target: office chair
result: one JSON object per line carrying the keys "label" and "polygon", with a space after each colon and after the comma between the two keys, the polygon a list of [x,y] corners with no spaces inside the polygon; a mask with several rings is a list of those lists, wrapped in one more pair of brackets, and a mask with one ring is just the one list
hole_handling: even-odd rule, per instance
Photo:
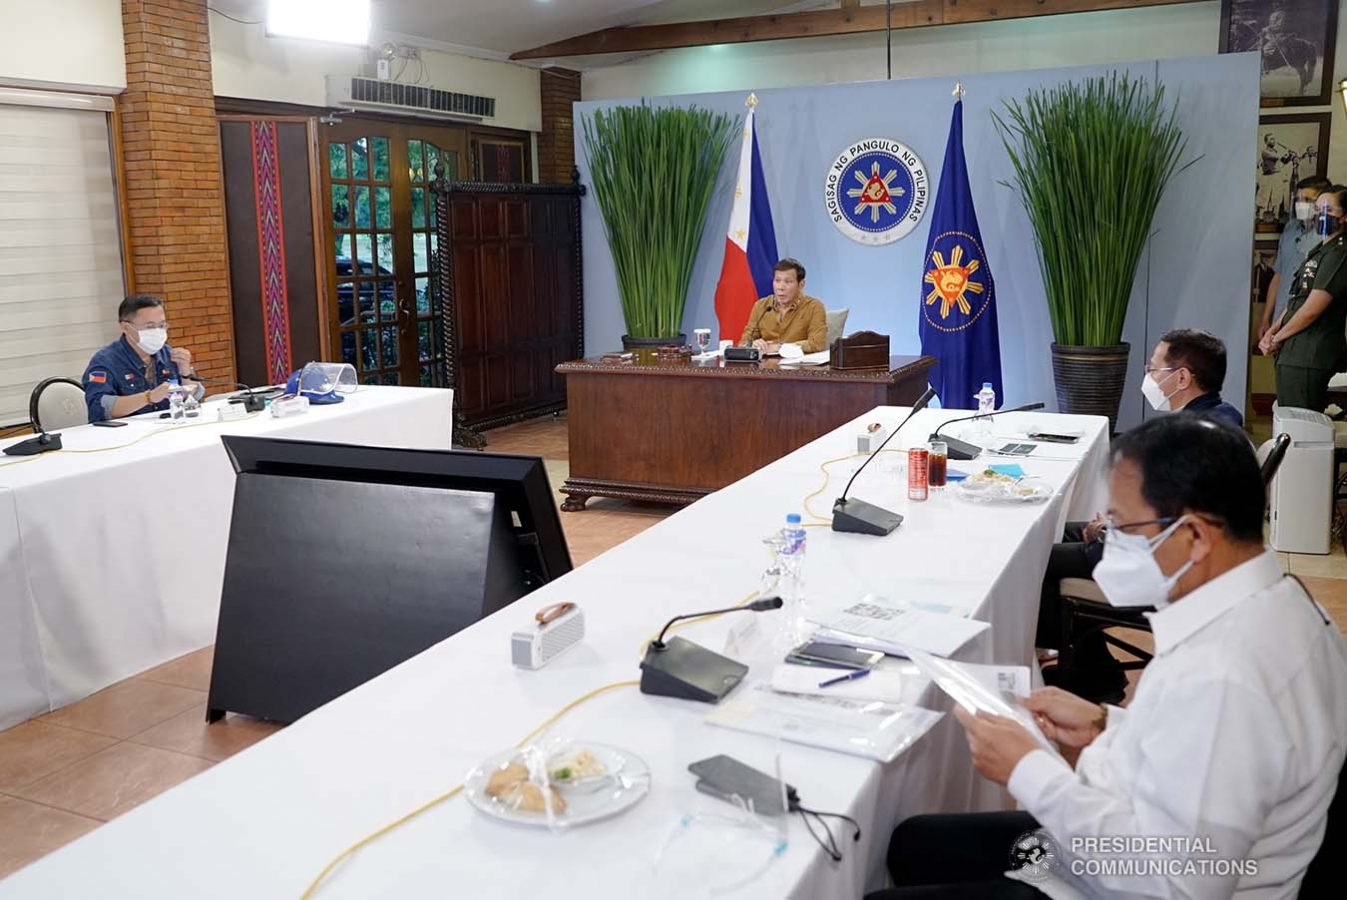
{"label": "office chair", "polygon": [[31,395],[29,411],[33,430],[37,432],[51,431],[88,424],[88,411],[82,385],[73,379],[62,377],[54,377],[43,380],[35,387]]}
{"label": "office chair", "polygon": [[[1142,669],[1151,660],[1152,654],[1115,635],[1108,633],[1107,629],[1118,627],[1150,632],[1151,628],[1146,613],[1153,612],[1154,608],[1123,609],[1108,604],[1097,584],[1089,579],[1068,578],[1061,580],[1059,589],[1062,597],[1062,643],[1058,665],[1070,667],[1076,647],[1083,638],[1100,631],[1107,645],[1122,650],[1133,658],[1118,663],[1123,671]],[[1290,434],[1281,433],[1272,441],[1260,464],[1260,474],[1266,491],[1284,459],[1291,442]]]}

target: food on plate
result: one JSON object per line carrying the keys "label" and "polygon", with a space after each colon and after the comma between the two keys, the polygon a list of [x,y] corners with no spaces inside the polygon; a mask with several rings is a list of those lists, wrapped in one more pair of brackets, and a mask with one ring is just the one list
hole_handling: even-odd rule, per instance
{"label": "food on plate", "polygon": [[608,775],[607,767],[588,749],[580,749],[561,755],[551,763],[550,779],[558,782],[574,782]]}
{"label": "food on plate", "polygon": [[[544,796],[538,785],[526,780],[515,784],[498,798],[502,802],[517,810],[529,812],[541,813],[546,811]],[[567,807],[565,799],[553,788],[549,786],[547,790],[550,795],[553,813],[559,815],[565,812]]]}
{"label": "food on plate", "polygon": [[526,766],[517,761],[513,761],[497,769],[491,773],[485,791],[488,796],[498,797],[520,782],[528,780],[529,774]]}
{"label": "food on plate", "polygon": [[[527,767],[519,761],[513,761],[492,771],[485,788],[485,793],[511,808],[528,812],[546,812],[546,807],[543,793],[539,786],[530,781]],[[567,803],[556,790],[549,785],[547,789],[551,796],[552,809],[555,814],[565,813]]]}

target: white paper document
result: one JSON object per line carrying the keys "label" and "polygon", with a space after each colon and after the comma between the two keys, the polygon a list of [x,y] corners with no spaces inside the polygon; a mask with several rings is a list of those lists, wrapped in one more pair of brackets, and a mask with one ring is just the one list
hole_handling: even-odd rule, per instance
{"label": "white paper document", "polygon": [[970,712],[986,712],[1018,721],[1051,753],[1058,755],[1057,747],[1042,733],[1031,713],[1016,700],[1029,694],[1030,674],[1027,666],[999,666],[964,663],[938,658],[913,648],[908,655],[924,675],[936,683],[951,699]]}
{"label": "white paper document", "polygon": [[937,612],[896,603],[874,595],[868,595],[857,602],[821,622],[822,628],[815,636],[815,640],[861,647],[900,656],[906,655],[905,649],[910,647],[944,657],[950,656],[970,640],[990,627],[988,623],[949,613]]}
{"label": "white paper document", "polygon": [[830,350],[824,350],[787,359],[783,353],[781,365],[785,366],[790,365],[825,365],[830,363]]}
{"label": "white paper document", "polygon": [[944,714],[911,705],[841,697],[776,693],[768,683],[758,682],[742,686],[731,696],[712,709],[705,720],[710,724],[889,763],[929,730]]}
{"label": "white paper document", "polygon": [[773,670],[770,683],[773,690],[782,693],[843,697],[853,699],[899,702],[904,700],[904,692],[907,687],[917,688],[926,683],[926,678],[918,678],[919,684],[914,684],[911,677],[904,678],[898,670],[874,669],[866,676],[826,687],[819,687],[824,681],[846,674],[847,670],[805,665],[779,664]]}

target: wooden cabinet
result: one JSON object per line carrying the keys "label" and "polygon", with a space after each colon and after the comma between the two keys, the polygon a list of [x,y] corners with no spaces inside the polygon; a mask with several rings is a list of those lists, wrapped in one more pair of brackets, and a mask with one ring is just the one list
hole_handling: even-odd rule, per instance
{"label": "wooden cabinet", "polygon": [[436,182],[432,187],[438,212],[439,245],[449,248],[439,272],[440,315],[444,325],[447,382],[456,389],[455,403],[465,425],[483,429],[565,407],[565,380],[555,370],[558,365],[583,353],[583,310],[579,202],[584,189],[578,185],[537,185]]}

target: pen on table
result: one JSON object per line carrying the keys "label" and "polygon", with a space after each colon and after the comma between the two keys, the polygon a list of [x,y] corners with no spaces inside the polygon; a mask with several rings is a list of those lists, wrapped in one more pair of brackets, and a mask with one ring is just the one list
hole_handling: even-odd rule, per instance
{"label": "pen on table", "polygon": [[863,668],[826,680],[820,683],[817,687],[822,688],[858,679],[869,675],[871,670],[867,668]]}

